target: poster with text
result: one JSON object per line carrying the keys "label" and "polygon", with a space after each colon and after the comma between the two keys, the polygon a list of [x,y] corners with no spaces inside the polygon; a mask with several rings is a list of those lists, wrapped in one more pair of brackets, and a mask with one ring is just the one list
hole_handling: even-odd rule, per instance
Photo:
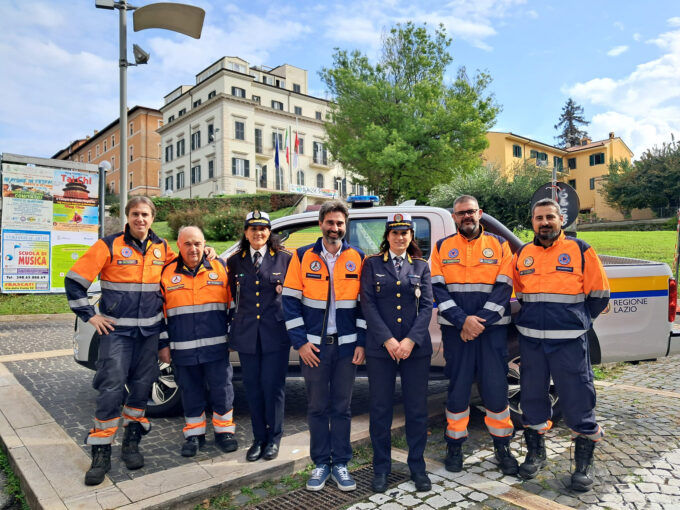
{"label": "poster with text", "polygon": [[51,292],[60,292],[64,291],[64,277],[76,261],[97,241],[98,237],[97,232],[87,232],[83,233],[63,231],[53,231],[51,241]]}
{"label": "poster with text", "polygon": [[55,170],[53,186],[53,230],[58,231],[87,232],[98,232],[99,214],[98,208],[99,202],[98,191],[99,176],[93,173],[61,170]]}
{"label": "poster with text", "polygon": [[32,167],[10,164],[3,164],[3,195],[2,222],[3,228],[39,230],[50,230],[52,226],[53,197],[52,193],[54,178],[54,169],[39,167]]}
{"label": "poster with text", "polygon": [[2,272],[1,283],[3,292],[50,292],[50,233],[48,232],[2,229]]}

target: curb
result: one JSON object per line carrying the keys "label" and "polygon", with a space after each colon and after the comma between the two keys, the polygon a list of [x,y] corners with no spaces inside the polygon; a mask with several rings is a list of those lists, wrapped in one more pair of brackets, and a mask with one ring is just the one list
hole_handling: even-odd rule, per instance
{"label": "curb", "polygon": [[59,313],[57,314],[37,314],[15,315],[0,315],[0,323],[7,322],[34,322],[50,320],[74,320],[76,316],[72,313]]}

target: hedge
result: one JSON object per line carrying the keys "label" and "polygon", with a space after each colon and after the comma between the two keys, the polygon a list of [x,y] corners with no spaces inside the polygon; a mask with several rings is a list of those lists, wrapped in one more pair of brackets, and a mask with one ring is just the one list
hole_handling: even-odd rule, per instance
{"label": "hedge", "polygon": [[212,198],[197,198],[189,199],[165,197],[152,197],[157,210],[155,221],[167,221],[169,214],[193,210],[199,210],[208,215],[231,210],[235,208],[248,211],[258,209],[269,212],[292,206],[301,198],[301,194],[285,193],[263,193],[259,194],[222,195]]}

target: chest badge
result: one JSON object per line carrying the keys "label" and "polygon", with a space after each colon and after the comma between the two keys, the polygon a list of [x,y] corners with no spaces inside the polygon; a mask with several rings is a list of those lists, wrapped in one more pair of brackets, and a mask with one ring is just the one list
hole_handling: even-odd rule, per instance
{"label": "chest badge", "polygon": [[491,248],[487,248],[482,251],[484,257],[489,258],[493,257],[494,253],[494,252]]}
{"label": "chest badge", "polygon": [[529,256],[524,259],[523,263],[525,267],[529,267],[533,265],[534,261],[533,257],[531,257]]}
{"label": "chest badge", "polygon": [[126,246],[121,249],[121,255],[126,258],[132,256],[132,249]]}
{"label": "chest badge", "polygon": [[564,265],[568,264],[571,260],[570,256],[568,254],[564,253],[560,255],[559,254],[558,260],[559,264]]}
{"label": "chest badge", "polygon": [[171,282],[174,284],[176,284],[180,282],[182,278],[180,275],[176,275],[172,277]]}
{"label": "chest badge", "polygon": [[357,268],[356,267],[355,263],[351,261],[347,261],[345,265],[346,270],[351,271],[353,271]]}
{"label": "chest badge", "polygon": [[315,272],[320,270],[321,268],[321,263],[318,261],[312,261],[310,264],[310,269]]}
{"label": "chest badge", "polygon": [[282,292],[282,288],[283,288],[281,284],[278,284],[275,289],[277,294],[281,294]]}
{"label": "chest badge", "polygon": [[449,258],[454,258],[458,256],[459,251],[456,249],[451,249],[448,253]]}
{"label": "chest badge", "polygon": [[208,279],[214,280],[218,279],[218,274],[214,272],[210,272],[208,276],[210,278]]}
{"label": "chest badge", "polygon": [[153,253],[156,258],[160,258],[161,256],[161,250],[157,248],[155,249],[154,249]]}

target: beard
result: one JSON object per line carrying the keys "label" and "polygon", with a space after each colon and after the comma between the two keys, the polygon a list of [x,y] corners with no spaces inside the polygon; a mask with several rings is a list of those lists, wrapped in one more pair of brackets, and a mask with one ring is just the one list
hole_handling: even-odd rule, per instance
{"label": "beard", "polygon": [[549,229],[539,229],[537,236],[541,241],[552,241],[559,237],[561,230]]}
{"label": "beard", "polygon": [[465,221],[457,225],[459,232],[463,234],[466,238],[470,238],[475,236],[479,230],[479,223],[474,221]]}

